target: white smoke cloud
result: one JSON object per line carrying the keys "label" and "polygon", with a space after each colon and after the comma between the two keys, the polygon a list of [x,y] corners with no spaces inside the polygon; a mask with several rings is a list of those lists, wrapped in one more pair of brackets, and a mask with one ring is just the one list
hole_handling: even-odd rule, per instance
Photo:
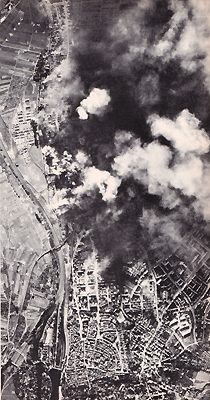
{"label": "white smoke cloud", "polygon": [[168,181],[168,165],[170,160],[172,156],[170,150],[165,146],[160,146],[158,142],[153,142],[143,148],[140,139],[134,139],[131,147],[127,148],[126,151],[114,158],[113,170],[117,172],[117,175],[122,178],[131,176],[145,184],[148,188],[150,193],[156,193],[158,190],[158,186],[161,185],[166,186]]}
{"label": "white smoke cloud", "polygon": [[86,99],[82,100],[79,107],[77,109],[78,114],[80,119],[85,119],[89,118],[87,113],[92,114],[99,115],[103,113],[105,109],[109,102],[110,102],[111,98],[107,90],[105,89],[94,88]]}
{"label": "white smoke cloud", "polygon": [[[115,158],[112,167],[118,177],[122,179],[126,177],[132,176],[141,183],[144,184],[150,194],[156,194],[161,196],[163,206],[172,208],[179,204],[180,199],[176,191],[178,188],[185,196],[194,196],[195,200],[195,207],[207,217],[210,213],[209,207],[210,195],[210,186],[206,187],[207,178],[210,168],[206,167],[204,162],[201,156],[208,152],[210,147],[210,141],[205,131],[199,128],[199,121],[188,110],[184,110],[174,121],[169,119],[155,115],[149,117],[148,122],[150,123],[153,136],[155,140],[147,145],[142,145],[141,141],[128,132],[117,133],[116,138],[116,149],[118,154]],[[173,151],[168,147],[159,143],[156,138],[161,135],[172,142],[174,149]]]}
{"label": "white smoke cloud", "polygon": [[203,177],[203,165],[201,160],[197,157],[192,157],[182,161],[174,166],[171,170],[170,178],[168,182],[171,185],[175,188],[182,190],[185,195],[192,196],[198,196],[198,192],[201,188],[201,181]]}
{"label": "white smoke cloud", "polygon": [[[171,2],[171,4],[174,14],[170,20],[169,27],[163,36],[152,48],[152,54],[159,57],[164,61],[178,58],[181,62],[181,66],[188,71],[193,72],[201,68],[203,68],[205,75],[205,82],[208,89],[210,92],[210,67],[209,69],[210,61],[210,2],[205,0],[190,0],[187,4],[177,0]],[[188,17],[190,11],[192,18]],[[181,29],[181,35],[179,33]]]}
{"label": "white smoke cloud", "polygon": [[[203,161],[202,156],[210,151],[210,140],[204,129],[199,128],[200,121],[187,110],[183,110],[178,116],[175,121],[163,117],[153,116],[149,117],[148,121],[151,126],[151,130],[154,137],[162,135],[171,142],[174,147],[176,152],[172,167],[168,169],[166,165],[165,172],[165,177],[167,181],[167,185],[176,189],[180,189],[186,196],[194,196],[196,199],[194,205],[208,220],[210,217],[210,186],[208,182],[210,174],[210,168],[205,166],[205,161]],[[162,194],[164,204],[169,203],[170,193],[169,189]]]}
{"label": "white smoke cloud", "polygon": [[41,104],[45,107],[38,114],[37,119],[38,123],[42,126],[46,126],[51,132],[59,132],[60,124],[65,121],[71,108],[70,104],[72,99],[83,96],[83,86],[79,77],[76,72],[76,68],[75,64],[73,60],[64,59],[52,72],[45,80],[46,89],[41,93],[42,97],[40,100]]}
{"label": "white smoke cloud", "polygon": [[158,137],[159,135],[163,135],[167,140],[171,141],[174,146],[179,152],[183,156],[189,152],[194,152],[197,154],[203,154],[209,151],[210,146],[210,142],[209,138],[204,130],[199,128],[200,122],[198,119],[187,110],[183,110],[177,118],[173,121],[167,118],[162,117],[154,116],[149,117],[148,122],[151,126],[152,133],[154,137]]}
{"label": "white smoke cloud", "polygon": [[76,110],[79,116],[79,119],[84,120],[88,119],[88,114],[82,106],[78,106]]}
{"label": "white smoke cloud", "polygon": [[66,189],[60,189],[62,190],[57,189],[54,195],[51,199],[49,204],[49,208],[55,211],[56,211],[57,215],[61,215],[63,213],[68,210],[69,204],[69,202],[67,198],[66,199],[67,191]]}
{"label": "white smoke cloud", "polygon": [[75,195],[80,196],[85,193],[91,193],[91,192],[94,188],[98,188],[101,194],[104,201],[112,201],[116,197],[117,191],[118,188],[120,183],[120,179],[111,175],[108,171],[102,171],[93,166],[92,167],[88,167],[83,170],[83,174],[84,176],[82,185],[74,189],[73,192]]}
{"label": "white smoke cloud", "polygon": [[67,58],[61,61],[61,62],[52,72],[45,80],[46,83],[51,81],[53,80],[60,81],[65,80],[69,80],[74,77],[76,70],[76,65],[72,59],[71,61]]}
{"label": "white smoke cloud", "polygon": [[206,77],[206,81],[209,91],[210,89],[210,67],[209,69],[210,61],[210,2],[207,0],[200,0],[199,2],[196,0],[190,0],[190,5],[192,6],[193,12],[192,24],[194,24],[194,33],[190,25],[186,26],[183,36],[183,38],[181,38],[179,50],[181,51],[181,47],[184,38],[186,45],[187,39],[191,43],[193,37],[194,42],[193,45],[194,54],[190,48],[190,43],[188,43],[188,51],[187,55],[189,54],[190,59],[196,56],[196,53],[202,56],[201,63],[203,64]]}
{"label": "white smoke cloud", "polygon": [[88,164],[89,160],[87,154],[86,155],[83,151],[79,150],[76,155],[75,157],[76,161],[79,165],[84,167],[84,166]]}

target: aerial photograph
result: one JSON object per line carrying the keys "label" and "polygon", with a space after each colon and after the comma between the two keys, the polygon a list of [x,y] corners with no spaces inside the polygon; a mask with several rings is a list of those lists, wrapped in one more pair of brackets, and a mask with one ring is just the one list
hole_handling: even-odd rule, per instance
{"label": "aerial photograph", "polygon": [[210,400],[210,0],[0,0],[0,170],[1,328],[1,400]]}

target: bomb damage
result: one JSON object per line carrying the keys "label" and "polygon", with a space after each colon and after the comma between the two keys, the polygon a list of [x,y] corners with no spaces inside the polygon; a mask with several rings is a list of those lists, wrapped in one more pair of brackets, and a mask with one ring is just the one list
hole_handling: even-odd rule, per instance
{"label": "bomb damage", "polygon": [[209,398],[210,358],[210,224],[210,157],[210,117],[208,104],[210,100],[210,5],[204,0],[118,0],[71,0],[11,1],[3,0],[1,5],[0,34],[0,169],[2,266],[1,271],[1,369],[2,399],[66,400],[83,399],[203,400]]}

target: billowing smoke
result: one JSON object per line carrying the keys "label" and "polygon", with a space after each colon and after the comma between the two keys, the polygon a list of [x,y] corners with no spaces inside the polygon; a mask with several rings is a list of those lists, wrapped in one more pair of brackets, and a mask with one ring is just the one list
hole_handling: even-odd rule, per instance
{"label": "billowing smoke", "polygon": [[76,195],[80,195],[86,193],[91,195],[92,190],[96,187],[98,188],[101,194],[104,201],[111,201],[116,198],[118,188],[120,183],[120,179],[111,175],[108,171],[102,171],[93,166],[92,167],[86,168],[83,173],[84,175],[83,182],[84,183],[72,192]]}
{"label": "billowing smoke", "polygon": [[77,109],[80,119],[87,119],[89,114],[101,115],[104,111],[106,106],[107,106],[111,99],[106,89],[104,89],[94,88],[91,92],[89,96],[85,99],[81,101],[80,105]]}
{"label": "billowing smoke", "polygon": [[[151,126],[152,133],[154,137],[158,137],[162,135],[165,139],[169,140],[173,149],[173,162],[171,168],[166,168],[168,171],[168,186],[181,190],[186,196],[194,196],[196,200],[195,205],[204,214],[205,218],[209,219],[210,186],[204,183],[208,181],[209,173],[209,169],[207,159],[204,154],[209,153],[210,145],[210,140],[206,132],[200,126],[200,122],[194,115],[190,114],[188,110],[183,110],[174,122],[166,118],[162,118],[155,116],[151,116],[148,120]],[[165,171],[166,177],[167,175],[167,171]]]}
{"label": "billowing smoke", "polygon": [[210,146],[210,142],[209,138],[204,130],[199,128],[200,122],[194,115],[190,114],[188,110],[183,110],[174,122],[166,118],[161,118],[157,116],[152,116],[147,120],[151,125],[152,133],[154,137],[159,137],[157,136],[163,135],[167,140],[171,141],[174,147],[179,153],[182,157],[189,153],[193,153],[197,155],[201,155],[208,152]]}
{"label": "billowing smoke", "polygon": [[[60,129],[60,125],[67,120],[68,114],[71,110],[72,104],[75,101],[83,95],[83,86],[81,82],[80,78],[76,73],[76,67],[74,62],[67,59],[64,59],[45,80],[44,84],[46,88],[43,94],[43,96],[40,100],[41,104],[40,110],[38,116],[38,121],[42,129],[42,131],[46,129],[50,136],[54,136],[58,133]],[[71,93],[71,101],[69,101],[69,96]]]}
{"label": "billowing smoke", "polygon": [[187,71],[194,72],[202,68],[205,76],[203,82],[210,91],[210,71],[209,67],[210,47],[209,41],[210,19],[210,6],[209,2],[204,0],[199,1],[191,0],[186,4],[181,1],[172,1],[172,9],[174,10],[174,14],[170,21],[169,27],[159,42],[153,48],[155,54],[165,61],[172,59],[176,60],[178,58],[180,59],[182,68]]}
{"label": "billowing smoke", "polygon": [[[202,159],[202,155],[206,154],[209,150],[210,146],[210,140],[205,131],[199,128],[199,121],[187,110],[183,110],[181,114],[173,121],[167,118],[152,115],[148,119],[154,139],[151,143],[143,145],[140,139],[133,137],[131,133],[123,132],[118,132],[116,136],[116,148],[119,153],[115,158],[112,167],[119,177],[123,178],[132,176],[144,185],[150,194],[156,194],[161,196],[161,202],[164,207],[173,208],[179,204],[180,198],[179,194],[174,189],[180,189],[183,194],[187,196],[193,196],[196,200],[196,208],[199,207],[207,218],[209,215],[210,187],[208,191],[202,182],[207,181],[207,176],[209,171]],[[171,144],[165,145],[161,144],[157,139],[162,136]],[[125,143],[129,140],[129,146]]]}
{"label": "billowing smoke", "polygon": [[[210,115],[208,105],[210,101],[210,23],[210,11],[208,1],[156,0],[146,1],[142,0],[120,10],[117,16],[109,19],[109,23],[101,23],[93,34],[87,21],[81,29],[74,32],[74,45],[70,52],[69,60],[64,60],[46,80],[43,95],[43,107],[39,115],[40,127],[49,133],[50,143],[56,150],[62,170],[56,181],[58,189],[63,189],[69,205],[66,215],[79,226],[92,229],[95,243],[103,258],[108,256],[114,266],[140,255],[140,243],[154,243],[157,236],[173,252],[181,238],[185,221],[210,221],[210,188],[208,182],[210,171],[209,151],[210,147],[209,132]],[[71,156],[71,162],[64,164],[65,151]],[[78,154],[82,154],[86,161],[78,165]]]}

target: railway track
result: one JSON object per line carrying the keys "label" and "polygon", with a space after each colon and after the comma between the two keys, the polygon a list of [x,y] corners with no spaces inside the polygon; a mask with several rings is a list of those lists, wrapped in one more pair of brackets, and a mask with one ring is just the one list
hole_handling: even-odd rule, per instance
{"label": "railway track", "polygon": [[[47,205],[43,197],[27,182],[10,157],[8,153],[1,134],[0,135],[0,150],[5,161],[17,183],[24,191],[27,196],[28,196],[35,207],[35,213],[39,212],[41,215],[46,225],[51,236],[53,242],[51,247],[59,247],[62,241],[61,238],[61,234],[59,230],[59,226],[55,215],[49,212]],[[64,296],[65,288],[65,270],[64,259],[62,249],[56,251],[58,257],[59,269],[60,274],[59,289],[57,295],[57,303],[62,303]]]}
{"label": "railway track", "polygon": [[[56,255],[59,273],[59,285],[58,290],[55,301],[55,309],[56,307],[59,316],[63,311],[63,305],[66,300],[66,279],[64,257],[62,249],[63,240],[61,234],[59,226],[56,215],[49,210],[47,204],[45,200],[25,179],[9,155],[1,133],[0,131],[0,153],[3,158],[7,168],[8,179],[12,174],[13,180],[13,186],[18,185],[14,190],[18,188],[18,192],[23,191],[33,205],[33,211],[36,216],[38,215],[40,221],[44,226],[47,231],[52,252]],[[68,346],[65,345],[68,340],[68,334],[64,316],[63,323],[64,337],[64,347],[67,351]],[[39,320],[42,320],[42,315]],[[38,320],[36,327],[39,323]],[[57,333],[56,336],[60,336]],[[56,344],[57,349],[58,344]]]}

